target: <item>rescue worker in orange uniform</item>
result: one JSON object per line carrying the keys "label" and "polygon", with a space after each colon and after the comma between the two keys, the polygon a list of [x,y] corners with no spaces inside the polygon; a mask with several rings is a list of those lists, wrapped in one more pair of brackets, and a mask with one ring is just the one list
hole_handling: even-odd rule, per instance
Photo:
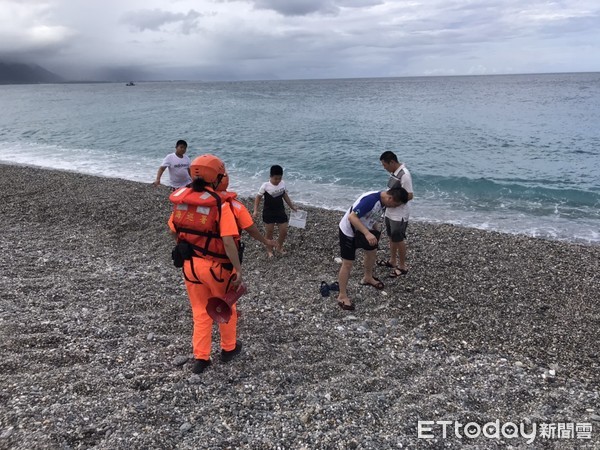
{"label": "rescue worker in orange uniform", "polygon": [[[222,297],[231,289],[237,289],[243,281],[241,266],[238,253],[239,230],[229,200],[216,191],[225,191],[228,185],[228,178],[223,162],[214,155],[203,155],[196,158],[190,165],[190,172],[193,180],[191,188],[182,188],[173,192],[169,198],[175,206],[169,222],[170,229],[176,234],[177,245],[173,253],[174,262],[177,258],[182,266],[185,283],[191,305],[194,325],[192,342],[195,362],[191,372],[202,373],[211,363],[210,356],[213,321],[205,310],[210,297]],[[237,313],[234,303],[229,323],[219,324],[221,350],[221,361],[229,362],[242,351],[242,343],[236,339]],[[236,194],[228,194],[233,198]]]}

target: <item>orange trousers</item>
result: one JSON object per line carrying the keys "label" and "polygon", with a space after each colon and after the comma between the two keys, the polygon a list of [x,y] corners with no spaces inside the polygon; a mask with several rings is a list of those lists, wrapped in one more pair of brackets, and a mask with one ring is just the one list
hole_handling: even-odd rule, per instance
{"label": "orange trousers", "polygon": [[[190,260],[186,260],[183,268],[185,283],[191,305],[193,318],[193,334],[192,341],[194,357],[198,359],[208,360],[210,358],[212,337],[213,321],[206,310],[209,297],[223,297],[230,285],[230,281],[235,271],[230,271],[222,267],[222,264],[200,258],[194,257]],[[220,340],[221,348],[226,351],[234,350],[236,345],[237,321],[237,314],[236,305],[234,304],[229,322],[225,324],[219,324]]]}

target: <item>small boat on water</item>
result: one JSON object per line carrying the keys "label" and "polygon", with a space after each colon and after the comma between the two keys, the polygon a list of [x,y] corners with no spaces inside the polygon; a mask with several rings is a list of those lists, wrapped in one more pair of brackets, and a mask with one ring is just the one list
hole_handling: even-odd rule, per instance
{"label": "small boat on water", "polygon": [[135,86],[134,82],[132,81],[131,81],[127,83],[126,86]]}

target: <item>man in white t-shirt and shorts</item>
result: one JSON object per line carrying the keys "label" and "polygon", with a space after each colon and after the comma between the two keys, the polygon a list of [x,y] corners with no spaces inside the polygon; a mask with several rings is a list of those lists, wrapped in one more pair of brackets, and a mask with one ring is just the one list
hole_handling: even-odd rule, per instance
{"label": "man in white t-shirt and shorts", "polygon": [[190,185],[192,181],[189,170],[190,166],[190,158],[185,154],[187,150],[187,142],[183,140],[178,140],[176,144],[176,151],[167,155],[159,168],[156,179],[153,183],[154,186],[159,186],[162,175],[166,169],[168,169],[171,189],[174,190]]}
{"label": "man in white t-shirt and shorts", "polygon": [[[390,241],[390,256],[389,260],[381,260],[377,261],[377,265],[391,268],[390,277],[397,277],[408,273],[406,261],[407,248],[406,241],[406,231],[410,212],[408,203],[399,206],[386,209],[385,216],[386,231]],[[410,173],[404,163],[399,162],[397,157],[392,151],[385,151],[380,157],[380,161],[384,168],[391,174],[388,183],[388,188],[392,188],[403,187],[408,193],[408,201],[412,200],[413,194],[412,178]]]}

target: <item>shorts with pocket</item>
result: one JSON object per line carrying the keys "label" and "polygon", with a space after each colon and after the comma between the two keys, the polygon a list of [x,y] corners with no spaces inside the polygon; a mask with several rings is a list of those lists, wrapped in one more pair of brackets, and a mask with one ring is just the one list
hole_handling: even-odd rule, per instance
{"label": "shorts with pocket", "polygon": [[387,217],[385,218],[386,232],[391,242],[396,243],[404,241],[406,238],[406,232],[408,221],[403,219],[399,221],[392,220]]}
{"label": "shorts with pocket", "polygon": [[[340,228],[339,231],[340,253],[343,259],[353,261],[355,260],[356,249],[361,248],[367,250],[373,250],[377,249],[377,246],[370,246],[366,240],[366,237],[362,233],[355,231],[358,235],[354,237],[350,237],[344,234]],[[376,230],[370,230],[376,237],[379,241],[380,236],[380,232]]]}

